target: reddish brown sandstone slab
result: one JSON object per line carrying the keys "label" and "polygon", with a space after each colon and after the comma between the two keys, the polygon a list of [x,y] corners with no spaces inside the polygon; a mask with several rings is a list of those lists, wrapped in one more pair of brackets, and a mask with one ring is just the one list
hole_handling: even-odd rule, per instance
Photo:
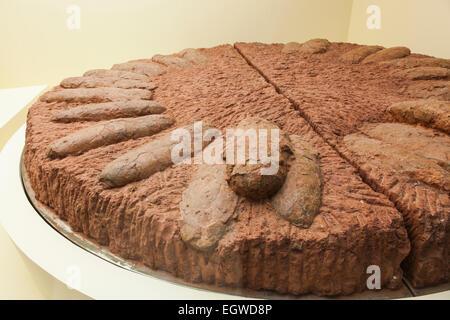
{"label": "reddish brown sandstone slab", "polygon": [[342,295],[366,290],[367,267],[374,264],[380,266],[382,288],[398,287],[402,276],[400,264],[409,251],[409,244],[401,216],[383,194],[374,191],[363,182],[355,170],[318,136],[284,97],[276,92],[230,45],[201,50],[209,63],[169,72],[158,77],[155,98],[177,122],[177,126],[189,125],[196,120],[203,120],[222,130],[235,126],[247,116],[257,116],[273,122],[287,133],[299,135],[319,152],[323,186],[320,210],[309,229],[298,228],[279,216],[269,201],[256,202],[245,199],[239,200],[229,229],[218,242],[214,250],[203,252],[185,243],[181,237],[179,225],[182,194],[192,180],[196,167],[185,165],[171,166],[146,178],[118,188],[106,189],[98,183],[98,174],[111,162],[128,152],[152,141],[157,137],[143,137],[97,148],[77,156],[51,160],[45,155],[45,147],[53,141],[93,124],[77,122],[68,124],[50,121],[53,112],[71,107],[67,102],[49,104],[41,100],[31,107],[27,122],[27,137],[24,160],[31,184],[39,201],[49,207],[74,230],[103,245],[119,256],[168,273],[190,283],[209,284],[218,287],[238,287],[294,294]]}

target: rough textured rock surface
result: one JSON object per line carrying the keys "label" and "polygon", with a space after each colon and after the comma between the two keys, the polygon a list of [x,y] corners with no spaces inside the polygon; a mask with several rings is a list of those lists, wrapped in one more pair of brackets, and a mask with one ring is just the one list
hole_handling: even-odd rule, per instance
{"label": "rough textured rock surface", "polygon": [[119,77],[111,78],[113,77],[92,77],[89,76],[85,77],[73,77],[65,79],[59,85],[64,88],[77,88],[82,87],[86,88],[107,87],[112,87],[128,89],[134,88],[141,89],[151,90],[155,89],[155,85],[152,83],[147,81],[128,79],[123,79]]}
{"label": "rough textured rock surface", "polygon": [[[197,168],[185,164],[169,167],[145,179],[128,184],[120,188],[106,189],[98,183],[98,174],[110,163],[128,151],[143,146],[155,137],[143,137],[93,149],[78,156],[50,160],[44,151],[50,142],[93,124],[89,122],[58,123],[50,120],[53,112],[77,106],[72,102],[47,103],[40,100],[30,108],[27,123],[27,131],[24,161],[31,184],[39,201],[49,207],[75,231],[104,246],[116,254],[153,269],[162,270],[187,282],[209,284],[218,287],[238,287],[295,294],[343,295],[366,290],[367,266],[378,265],[381,269],[381,284],[383,288],[399,286],[402,275],[400,264],[409,253],[409,244],[401,215],[384,195],[374,191],[362,181],[356,170],[334,151],[311,127],[287,99],[275,91],[232,47],[227,45],[198,51],[207,57],[209,63],[162,74],[151,78],[158,85],[154,97],[177,122],[177,126],[187,125],[196,120],[203,120],[222,130],[236,125],[247,116],[257,116],[274,122],[287,133],[299,135],[319,152],[323,186],[321,208],[309,229],[298,228],[278,216],[269,201],[252,202],[244,198],[239,199],[230,229],[211,252],[199,251],[181,240],[179,225],[180,214],[179,203]],[[315,71],[319,78],[327,75],[332,84],[336,69],[328,61],[320,68],[319,57],[326,59],[343,54],[342,50],[336,55],[335,49],[341,45],[331,44],[331,52],[312,56],[308,63],[296,53],[290,55],[296,64],[306,68],[305,73]],[[314,88],[316,97],[333,98],[323,84]],[[353,66],[348,72],[341,62],[343,79],[337,85],[345,84],[354,71]],[[367,83],[356,83],[364,89],[374,83],[366,79]],[[389,105],[396,101],[386,98],[382,104]],[[373,105],[374,101],[367,100],[362,106]],[[347,91],[347,103],[354,103]],[[284,72],[290,66],[284,61]],[[312,85],[306,81],[306,91]],[[381,93],[386,88],[380,84]],[[278,45],[278,56],[282,46]]]}
{"label": "rough textured rock surface", "polygon": [[236,48],[284,95],[292,101],[301,114],[327,142],[334,146],[346,135],[356,131],[364,122],[388,122],[390,118],[385,109],[395,102],[405,101],[405,95],[400,92],[408,82],[401,83],[389,76],[389,72],[396,69],[388,66],[381,73],[379,64],[343,64],[338,60],[342,55],[359,46],[345,43],[331,43],[327,52],[319,55],[304,55],[295,52],[288,55],[280,53],[283,45],[275,44],[271,45],[254,43],[236,43]]}
{"label": "rough textured rock surface", "polygon": [[403,58],[410,55],[411,52],[409,48],[403,47],[394,47],[390,48],[387,48],[370,55],[363,60],[362,63],[368,63],[379,62]]}
{"label": "rough textured rock surface", "polygon": [[[393,103],[411,100],[410,91],[404,89],[427,82],[407,80],[398,81],[388,75],[398,67],[378,63],[368,64],[343,64],[339,62],[339,56],[359,46],[345,43],[332,43],[326,53],[306,57],[296,53],[286,55],[281,53],[282,45],[269,45],[257,43],[238,43],[234,45],[253,66],[284,95],[290,100],[318,134],[322,137],[345,158],[350,159],[352,164],[361,172],[364,161],[359,162],[352,160],[342,142],[345,136],[359,132],[359,128],[368,123],[390,122],[394,120],[386,110]],[[445,221],[435,220],[437,205],[435,201],[436,188],[421,184],[421,193],[418,200],[405,195],[404,190],[408,193],[414,193],[416,189],[413,181],[405,181],[404,186],[388,187],[387,181],[395,182],[395,172],[384,173],[374,169],[375,175],[369,179],[365,173],[364,179],[371,187],[389,196],[402,212],[406,220],[410,221],[415,214],[421,214],[423,220],[433,219],[435,225],[441,230],[446,230]],[[407,277],[421,280],[414,283],[426,286],[450,280],[448,276],[430,276],[424,271],[425,265],[435,266],[433,254],[427,254],[425,250],[413,246],[407,267]],[[411,237],[429,237],[428,227],[416,228],[417,224],[407,223],[407,227]],[[429,251],[442,251],[433,247],[441,243],[431,241]],[[412,54],[409,58],[426,58],[426,56]],[[417,259],[422,259],[420,263],[416,263]]]}
{"label": "rough textured rock surface", "polygon": [[[227,138],[226,157],[227,163],[232,162],[234,163],[227,165],[227,175],[226,180],[232,190],[238,194],[248,198],[256,200],[268,198],[274,195],[282,186],[286,178],[288,170],[288,161],[292,153],[289,137],[282,132],[275,124],[266,120],[256,117],[252,117],[243,120],[237,125],[236,130],[242,130],[240,137],[237,133],[232,145],[231,146]],[[244,164],[240,162],[237,144],[244,144],[245,150],[242,150]],[[249,130],[255,134],[255,142],[248,134]],[[277,150],[272,150],[272,140],[277,144]],[[266,139],[261,139],[262,129],[266,134]],[[262,157],[268,160],[268,163],[264,163]],[[259,151],[266,150],[263,154]]]}
{"label": "rough textured rock surface", "polygon": [[327,51],[330,44],[328,40],[324,39],[312,39],[302,44],[298,51],[302,53],[313,54],[323,53]]}
{"label": "rough textured rock surface", "polygon": [[310,145],[302,140],[301,136],[292,135],[290,139],[292,143],[294,158],[291,162],[288,174],[286,180],[281,189],[271,200],[277,214],[297,226],[305,228],[309,228],[319,211],[321,203],[321,178],[319,162],[319,153]]}
{"label": "rough textured rock surface", "polygon": [[427,67],[437,67],[446,68],[450,69],[450,59],[443,59],[431,57],[430,58],[418,57],[408,57],[399,59],[381,62],[380,64],[398,67],[401,68],[406,68]]}
{"label": "rough textured rock surface", "polygon": [[126,140],[139,138],[145,136],[150,136],[171,126],[174,122],[173,118],[167,115],[150,115],[137,118],[112,120],[85,128],[74,132],[68,135],[58,139],[52,142],[47,149],[47,153],[50,158],[58,158],[65,157],[69,155],[76,155],[98,147],[117,143]]}
{"label": "rough textured rock surface", "polygon": [[80,121],[96,121],[113,119],[118,118],[123,118],[143,116],[145,115],[162,113],[167,109],[154,101],[140,100],[131,100],[129,101],[110,102],[93,104],[82,105],[68,109],[58,110],[53,113],[51,120],[57,122],[67,122],[65,123]]}
{"label": "rough textured rock surface", "polygon": [[395,77],[402,78],[412,80],[424,80],[443,79],[448,78],[450,74],[450,70],[446,68],[436,67],[418,67],[404,70],[397,70],[391,73]]}
{"label": "rough textured rock surface", "polygon": [[417,81],[419,82],[412,83],[408,85],[404,88],[404,92],[410,96],[414,98],[420,98],[427,99],[431,98],[443,100],[450,101],[450,81]]}
{"label": "rough textured rock surface", "polygon": [[381,46],[362,46],[351,50],[347,52],[340,56],[340,60],[347,63],[358,64],[368,56],[377,52],[385,48]]}
{"label": "rough textured rock surface", "polygon": [[407,101],[394,104],[387,109],[397,121],[413,124],[418,124],[437,129],[450,134],[450,102],[435,100],[421,100],[417,101]]}
{"label": "rough textured rock surface", "polygon": [[394,124],[385,124],[373,125],[366,125],[362,130],[363,134],[353,134],[346,137],[343,142],[348,151],[347,156],[357,164],[363,177],[368,181],[376,181],[379,189],[388,195],[404,213],[404,217],[412,247],[411,253],[402,265],[415,288],[448,280],[450,276],[450,202],[449,194],[450,188],[450,137],[442,133],[429,129],[414,128],[408,125]]}
{"label": "rough textured rock surface", "polygon": [[182,200],[180,203],[180,234],[182,239],[197,249],[202,250],[210,250],[214,248],[219,240],[223,237],[227,229],[227,224],[230,220],[235,212],[238,201],[238,195],[232,191],[226,182],[226,165],[212,165],[204,164],[199,167],[188,187],[183,193]]}
{"label": "rough textured rock surface", "polygon": [[102,87],[98,88],[85,88],[65,89],[55,90],[45,93],[40,99],[46,102],[62,102],[85,103],[107,102],[118,101],[126,101],[139,99],[146,100],[151,100],[153,95],[151,91],[140,89],[127,89],[117,88]]}

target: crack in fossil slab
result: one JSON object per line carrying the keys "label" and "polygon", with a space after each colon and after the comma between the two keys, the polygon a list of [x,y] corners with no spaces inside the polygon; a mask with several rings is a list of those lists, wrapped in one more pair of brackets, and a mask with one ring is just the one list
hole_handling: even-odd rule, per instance
{"label": "crack in fossil slab", "polygon": [[345,137],[343,141],[346,155],[359,167],[360,173],[366,181],[373,183],[389,197],[403,213],[404,219],[413,250],[404,261],[402,265],[413,286],[418,288],[431,284],[448,281],[450,275],[449,270],[450,235],[448,231],[450,226],[450,161],[450,136],[433,129],[416,127],[405,124],[368,124],[361,128],[362,133],[352,134]]}

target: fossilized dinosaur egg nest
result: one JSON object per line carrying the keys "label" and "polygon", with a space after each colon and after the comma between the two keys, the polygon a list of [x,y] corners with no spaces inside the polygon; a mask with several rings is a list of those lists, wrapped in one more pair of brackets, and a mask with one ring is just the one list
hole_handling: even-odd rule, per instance
{"label": "fossilized dinosaur egg nest", "polygon": [[[116,64],[110,69],[88,71],[84,75],[65,79],[31,107],[28,115],[24,165],[37,200],[53,211],[75,232],[135,264],[168,273],[187,282],[226,288],[243,288],[293,294],[344,295],[366,290],[367,266],[380,266],[382,287],[392,289],[400,287],[405,276],[416,288],[449,281],[450,277],[450,162],[450,108],[449,61],[412,53],[405,47],[388,48],[342,43],[331,43],[324,39],[314,39],[303,43],[273,44],[239,43],[206,49],[187,49],[178,53]],[[180,128],[194,133],[196,121],[202,121],[204,130],[259,126],[281,129],[282,139],[280,170],[277,176],[266,178],[254,172],[261,167],[187,162],[174,165],[171,158],[173,131]],[[203,141],[199,143],[205,152],[215,147],[214,142]]]}

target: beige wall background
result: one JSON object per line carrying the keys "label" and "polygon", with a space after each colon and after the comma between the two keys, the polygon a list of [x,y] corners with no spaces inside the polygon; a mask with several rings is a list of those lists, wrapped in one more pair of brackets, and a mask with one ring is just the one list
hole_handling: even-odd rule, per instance
{"label": "beige wall background", "polygon": [[[408,47],[414,52],[421,53],[444,58],[450,58],[450,0],[354,0],[353,5],[347,41],[364,44],[379,44],[385,46],[394,46],[403,45]],[[377,5],[381,11],[381,29],[369,30],[366,26],[366,22],[369,15],[365,12],[370,5]]]}
{"label": "beige wall background", "polygon": [[[187,47],[206,47],[239,41],[280,42],[303,41],[316,37],[323,37],[333,41],[346,41],[364,44],[380,44],[386,46],[406,45],[414,51],[450,59],[450,0],[234,0],[86,0],[0,0],[0,36],[2,43],[0,54],[0,88],[45,84],[55,84],[65,77],[77,75],[88,69],[97,68],[108,68],[115,63],[137,58],[150,57],[157,53],[173,53]],[[381,11],[381,29],[371,30],[365,25],[369,15],[366,11],[369,5],[378,5]],[[66,26],[71,14],[66,11],[71,4],[80,7],[80,29],[71,30]]]}
{"label": "beige wall background", "polygon": [[[185,0],[0,0],[0,89],[45,84],[53,85],[65,77],[79,75],[89,68],[108,68],[115,63],[136,58],[150,57],[157,53],[172,53],[187,47],[208,47],[223,43],[242,41],[280,42],[303,41],[317,37],[327,38],[332,41],[346,41],[364,44],[380,44],[386,46],[406,45],[414,51],[450,59],[450,0]],[[32,262],[17,249],[0,226],[0,299],[35,298],[40,299],[85,297],[67,288]],[[0,150],[9,138],[25,121],[26,112],[25,108],[0,129]],[[369,16],[366,12],[368,5],[378,5],[381,10],[381,29],[369,30],[365,24]],[[66,25],[69,15],[65,10],[72,4],[80,6],[80,30],[69,30]]]}
{"label": "beige wall background", "polygon": [[[283,42],[292,41],[305,41],[312,37],[326,37],[333,41],[346,41],[353,0],[155,0],[0,0],[0,38],[2,42],[0,53],[0,88],[14,87],[39,84],[55,84],[64,77],[77,75],[88,69],[97,68],[108,68],[115,63],[136,58],[150,57],[157,53],[173,53],[188,47],[208,47],[224,43],[233,43],[237,41]],[[67,20],[71,14],[66,13],[67,6],[77,4],[80,9],[80,30],[71,30],[67,28]]]}

